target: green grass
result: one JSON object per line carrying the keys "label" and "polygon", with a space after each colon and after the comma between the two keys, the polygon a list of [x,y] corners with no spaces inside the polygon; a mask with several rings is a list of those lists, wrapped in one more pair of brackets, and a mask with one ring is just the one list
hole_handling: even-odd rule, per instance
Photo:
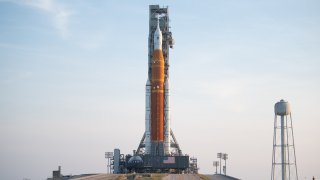
{"label": "green grass", "polygon": [[201,178],[200,179],[206,180],[210,180],[210,178],[204,175],[200,174],[197,175]]}

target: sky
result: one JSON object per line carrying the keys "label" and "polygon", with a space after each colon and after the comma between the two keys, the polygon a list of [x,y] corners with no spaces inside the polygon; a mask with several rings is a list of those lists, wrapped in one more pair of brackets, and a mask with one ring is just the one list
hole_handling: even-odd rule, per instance
{"label": "sky", "polygon": [[33,179],[46,179],[61,164],[63,175],[106,172],[105,152],[120,148],[122,153],[126,154],[137,148],[144,131],[145,109],[145,85],[147,78],[148,29],[149,5],[169,6],[171,30],[176,43],[170,54],[171,110],[172,121],[171,125],[183,153],[197,157],[200,173],[212,174],[215,170],[212,164],[218,152],[228,153],[227,174],[246,180],[270,179],[274,113],[274,104],[283,98],[291,103],[298,170],[300,179],[309,179],[313,176],[320,180],[319,168],[320,164],[320,116],[319,112],[320,102],[320,0],[211,0],[195,1],[143,0],[137,1],[63,0],[0,0],[0,179],[15,180],[26,178]]}

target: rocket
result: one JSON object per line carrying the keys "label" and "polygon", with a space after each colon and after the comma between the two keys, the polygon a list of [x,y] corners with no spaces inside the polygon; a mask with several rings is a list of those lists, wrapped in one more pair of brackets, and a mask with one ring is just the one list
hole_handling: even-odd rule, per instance
{"label": "rocket", "polygon": [[145,154],[157,156],[170,155],[170,118],[169,95],[169,81],[168,76],[165,76],[165,64],[162,49],[162,33],[160,29],[159,20],[158,16],[157,27],[154,33],[153,40],[153,50],[151,66],[151,77],[148,78],[146,85],[146,108],[145,141]]}

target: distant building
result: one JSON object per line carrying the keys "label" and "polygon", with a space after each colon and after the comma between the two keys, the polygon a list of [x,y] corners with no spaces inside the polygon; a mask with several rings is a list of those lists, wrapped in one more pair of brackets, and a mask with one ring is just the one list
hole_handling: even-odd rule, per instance
{"label": "distant building", "polygon": [[72,177],[71,175],[63,176],[61,173],[61,165],[60,167],[59,165],[58,170],[54,170],[52,173],[52,178],[47,178],[47,180],[67,180],[71,178]]}

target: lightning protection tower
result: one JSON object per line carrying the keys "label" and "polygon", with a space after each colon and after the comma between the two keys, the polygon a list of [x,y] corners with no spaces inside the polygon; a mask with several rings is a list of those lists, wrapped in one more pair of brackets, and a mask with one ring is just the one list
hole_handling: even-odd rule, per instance
{"label": "lightning protection tower", "polygon": [[[276,103],[274,108],[275,112],[274,125],[273,150],[272,155],[272,161],[271,180],[298,180],[297,166],[296,161],[296,157],[292,121],[291,111],[289,103],[283,100]],[[280,119],[277,118],[280,117]]]}

